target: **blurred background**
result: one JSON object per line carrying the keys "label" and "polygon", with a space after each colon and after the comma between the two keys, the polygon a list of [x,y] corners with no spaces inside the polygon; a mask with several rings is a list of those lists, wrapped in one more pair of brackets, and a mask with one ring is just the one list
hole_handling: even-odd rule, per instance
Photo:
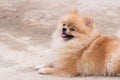
{"label": "blurred background", "polygon": [[77,8],[79,11],[81,15],[93,16],[94,17],[95,25],[99,32],[105,35],[113,37],[117,31],[120,31],[120,0],[0,0],[0,80],[62,80],[60,79],[66,80],[70,79],[71,80],[95,80],[93,79],[102,80],[100,79],[107,80],[112,80],[114,79],[119,80],[119,78],[105,77],[86,77],[66,78],[59,78],[57,77],[40,75],[31,68],[34,66],[40,64],[42,64],[48,60],[49,60],[47,55],[49,54],[49,44],[51,40],[51,35],[55,29],[55,28],[60,17],[66,13],[72,8]]}

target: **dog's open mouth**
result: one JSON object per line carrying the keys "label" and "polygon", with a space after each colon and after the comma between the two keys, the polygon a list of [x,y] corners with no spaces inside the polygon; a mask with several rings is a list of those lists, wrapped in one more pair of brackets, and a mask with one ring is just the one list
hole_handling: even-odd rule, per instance
{"label": "dog's open mouth", "polygon": [[66,33],[62,33],[61,36],[62,38],[66,38],[70,39],[74,37],[73,35],[70,35]]}

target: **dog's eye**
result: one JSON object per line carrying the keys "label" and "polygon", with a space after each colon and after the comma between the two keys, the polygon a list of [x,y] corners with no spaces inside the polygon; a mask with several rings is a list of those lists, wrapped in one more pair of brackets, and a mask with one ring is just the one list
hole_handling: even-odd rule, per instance
{"label": "dog's eye", "polygon": [[75,29],[73,28],[71,28],[70,31],[75,31]]}
{"label": "dog's eye", "polygon": [[66,26],[66,24],[63,24],[63,26]]}

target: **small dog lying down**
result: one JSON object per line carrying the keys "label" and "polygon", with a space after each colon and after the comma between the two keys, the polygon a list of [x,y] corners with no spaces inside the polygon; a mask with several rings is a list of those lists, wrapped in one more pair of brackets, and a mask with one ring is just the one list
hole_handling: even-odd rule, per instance
{"label": "small dog lying down", "polygon": [[[37,66],[36,69],[39,73],[43,74],[47,74],[61,76],[78,76],[76,75],[85,76],[120,76],[120,41],[117,39],[112,38],[102,35],[99,33],[97,31],[94,26],[94,22],[92,17],[80,15],[76,9],[72,9],[72,10],[61,18],[57,26],[57,28],[53,34],[53,40],[51,46],[52,46],[51,55],[52,56],[54,55],[55,59],[56,58],[52,63],[43,65],[41,66]],[[53,57],[52,59],[54,59]]]}

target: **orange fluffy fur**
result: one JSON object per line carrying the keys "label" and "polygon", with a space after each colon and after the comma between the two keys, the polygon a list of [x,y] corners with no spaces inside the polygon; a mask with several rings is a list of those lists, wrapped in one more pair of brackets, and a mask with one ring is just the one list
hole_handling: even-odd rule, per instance
{"label": "orange fluffy fur", "polygon": [[[85,16],[81,16],[76,9],[73,9],[67,14],[61,18],[57,27],[57,28],[53,34],[53,40],[51,46],[52,44],[51,56],[54,55],[55,55],[55,61],[49,64],[44,65],[37,67],[38,72],[42,74],[48,74],[60,76],[75,76],[79,75],[83,76],[120,76],[120,41],[116,39],[110,38],[102,35],[98,33],[94,26],[94,22],[92,17]],[[73,35],[74,37],[70,39],[64,38],[61,37],[62,30],[63,26],[63,24],[65,24],[64,26],[67,30],[66,33],[70,35]],[[73,32],[69,29],[74,28]],[[55,54],[52,54],[53,53]]]}

